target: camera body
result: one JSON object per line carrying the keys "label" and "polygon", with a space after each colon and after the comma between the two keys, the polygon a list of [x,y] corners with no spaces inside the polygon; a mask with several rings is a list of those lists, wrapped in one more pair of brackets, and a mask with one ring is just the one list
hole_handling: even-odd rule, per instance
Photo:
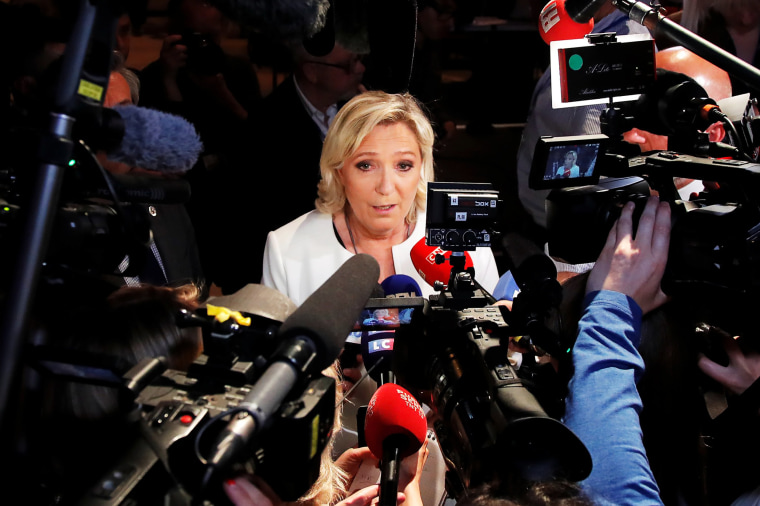
{"label": "camera body", "polygon": [[164,360],[151,358],[141,361],[122,375],[114,374],[114,368],[94,358],[43,348],[35,351],[37,366],[60,377],[73,378],[80,382],[107,385],[118,390],[123,398],[125,417],[137,426],[137,436],[114,466],[103,474],[102,478],[80,498],[83,503],[107,505],[142,504],[143,499],[152,503],[163,494],[180,494],[189,505],[191,500],[203,500],[205,504],[226,504],[228,500],[222,490],[222,481],[246,472],[261,477],[284,501],[294,501],[306,493],[319,477],[322,455],[329,442],[335,419],[336,379],[319,373],[307,375],[297,383],[257,437],[249,441],[249,450],[223,469],[217,469],[209,480],[206,458],[212,450],[220,433],[240,411],[240,406],[270,362],[276,348],[275,336],[281,322],[263,316],[246,313],[240,315],[251,319],[251,324],[241,324],[232,318],[223,321],[212,318],[204,308],[191,313],[183,310],[177,316],[178,327],[201,327],[203,334],[204,352],[186,372],[167,368]]}
{"label": "camera body", "polygon": [[[447,490],[453,497],[461,497],[471,488],[495,479],[513,483],[552,478],[583,479],[590,472],[591,461],[585,446],[559,421],[553,400],[534,380],[542,373],[526,358],[518,371],[510,361],[509,341],[511,336],[550,335],[547,329],[539,330],[545,305],[537,302],[530,308],[521,306],[519,294],[515,299],[517,311],[511,312],[477,284],[477,271],[464,268],[464,251],[477,249],[478,241],[461,240],[469,229],[490,231],[496,227],[499,194],[488,185],[465,183],[430,183],[428,194],[427,237],[435,237],[434,230],[442,234],[444,241],[438,246],[456,248],[448,259],[451,269],[450,284],[438,286],[438,293],[428,297],[369,298],[361,331],[371,332],[368,353],[388,342],[392,349],[392,370],[395,381],[432,409],[436,416],[435,431],[448,467]],[[378,310],[398,316],[390,326],[377,321]],[[451,232],[457,240],[447,240],[441,231]],[[459,212],[467,213],[467,221],[456,221]],[[542,276],[532,275],[520,279],[543,280]],[[523,285],[526,294],[535,293],[530,287]],[[550,280],[557,284],[555,271]]]}
{"label": "camera body", "polygon": [[206,75],[215,75],[222,72],[225,55],[221,47],[207,36],[198,32],[189,32],[183,34],[179,43],[187,47],[187,65],[188,69],[199,74]]}

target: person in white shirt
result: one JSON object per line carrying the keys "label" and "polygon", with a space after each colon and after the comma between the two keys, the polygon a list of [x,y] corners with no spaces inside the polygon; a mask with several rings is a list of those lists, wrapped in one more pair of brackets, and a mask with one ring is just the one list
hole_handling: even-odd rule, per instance
{"label": "person in white shirt", "polygon": [[[417,100],[410,93],[392,94],[381,91],[368,91],[354,97],[341,107],[329,128],[324,143],[320,162],[321,178],[314,210],[269,233],[264,253],[262,284],[279,290],[299,306],[347,260],[358,253],[373,255],[380,265],[379,283],[395,273],[413,277],[425,298],[436,292],[418,273],[410,256],[413,246],[425,237],[426,219],[427,184],[434,179],[433,147],[435,136],[431,123]],[[471,255],[475,280],[491,294],[499,277],[494,255],[490,248],[477,248]],[[419,482],[402,489],[408,501],[438,501],[437,490],[443,487],[444,475],[435,471],[437,479],[426,481],[421,491]],[[343,429],[336,442],[335,454],[357,444],[356,417],[350,409],[343,411]],[[366,405],[375,388],[372,380],[366,380],[350,397],[354,405]],[[442,457],[439,447],[430,448],[429,464],[433,470]],[[360,363],[352,372],[364,369]]]}
{"label": "person in white shirt", "polygon": [[[429,119],[411,95],[372,91],[358,95],[344,105],[338,113],[327,134],[320,162],[322,179],[319,185],[316,209],[269,233],[265,247],[262,283],[278,290],[299,305],[331,276],[348,258],[357,253],[370,254],[379,262],[381,270],[379,282],[393,274],[405,274],[415,279],[426,297],[436,292],[415,270],[410,255],[411,248],[425,235],[425,210],[428,182],[434,179],[433,145],[434,135]],[[472,254],[476,279],[487,292],[492,292],[498,280],[498,271],[491,248],[477,248]]]}

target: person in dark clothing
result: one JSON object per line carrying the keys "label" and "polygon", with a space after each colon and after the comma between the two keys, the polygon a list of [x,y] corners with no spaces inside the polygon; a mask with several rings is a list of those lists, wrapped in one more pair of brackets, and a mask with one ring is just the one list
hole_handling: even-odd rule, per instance
{"label": "person in dark clothing", "polygon": [[170,21],[169,34],[164,40],[159,58],[145,67],[140,74],[141,88],[141,105],[182,116],[196,127],[204,147],[198,162],[186,176],[191,185],[192,195],[186,206],[194,226],[203,269],[210,283],[217,279],[216,269],[224,261],[220,256],[224,250],[218,236],[218,223],[224,217],[217,212],[229,197],[227,188],[230,183],[227,175],[248,161],[237,157],[241,153],[236,147],[245,140],[242,136],[250,110],[262,97],[256,72],[247,57],[228,54],[222,48],[222,42],[229,30],[230,21],[215,7],[199,0],[172,0],[167,8]]}
{"label": "person in dark clothing", "polygon": [[[346,49],[338,42],[329,53],[323,56],[311,55],[301,44],[292,48],[293,72],[266,97],[250,116],[245,140],[239,144],[240,158],[247,157],[246,163],[234,169],[225,179],[231,182],[225,189],[226,200],[222,207],[226,217],[220,226],[227,231],[219,234],[225,238],[224,258],[219,267],[225,269],[223,273],[218,272],[215,281],[225,294],[234,292],[248,283],[260,283],[264,248],[268,233],[313,209],[320,177],[319,164],[324,136],[341,104],[363,89],[362,80],[365,68],[360,55]],[[245,237],[247,246],[243,249],[235,242]]]}

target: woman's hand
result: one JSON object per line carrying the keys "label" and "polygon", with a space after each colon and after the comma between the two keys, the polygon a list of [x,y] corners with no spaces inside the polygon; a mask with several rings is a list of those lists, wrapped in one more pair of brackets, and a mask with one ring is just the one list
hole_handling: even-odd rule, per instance
{"label": "woman's hand", "polygon": [[399,489],[404,491],[405,498],[404,503],[405,506],[422,506],[422,501],[420,487],[422,473],[429,454],[428,446],[428,439],[426,438],[422,446],[415,455],[413,454],[403,460],[399,470]]}
{"label": "woman's hand", "polygon": [[[376,505],[379,501],[379,493],[380,489],[379,485],[372,485],[357,491],[345,499],[339,502],[336,506],[363,506]],[[402,493],[397,493],[397,505],[399,505],[405,501],[405,495]]]}
{"label": "woman's hand", "polygon": [[753,353],[744,354],[739,345],[730,335],[722,335],[722,343],[729,360],[728,366],[723,366],[700,354],[698,361],[698,366],[705,374],[718,382],[733,394],[740,395],[760,377],[760,355]]}
{"label": "woman's hand", "polygon": [[669,298],[661,291],[660,284],[667,263],[671,224],[670,204],[661,201],[656,197],[650,197],[640,218],[635,239],[632,230],[633,202],[628,202],[621,213],[620,217],[610,230],[606,243],[588,279],[586,289],[587,293],[598,290],[610,290],[620,292],[634,299],[644,314],[662,305]]}
{"label": "woman's hand", "polygon": [[223,488],[229,500],[236,506],[278,506],[284,504],[265,482],[254,476],[241,475],[233,479],[228,480],[223,483]]}
{"label": "woman's hand", "polygon": [[357,473],[364,460],[373,460],[377,466],[377,461],[367,446],[364,447],[352,448],[345,451],[335,460],[335,465],[347,474],[353,478]]}

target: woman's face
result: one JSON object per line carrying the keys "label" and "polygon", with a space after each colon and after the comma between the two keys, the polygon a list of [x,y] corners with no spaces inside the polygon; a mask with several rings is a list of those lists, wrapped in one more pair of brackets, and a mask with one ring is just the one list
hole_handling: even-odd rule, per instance
{"label": "woman's face", "polygon": [[351,211],[362,227],[368,232],[375,235],[387,235],[395,229],[404,225],[404,221],[414,201],[421,174],[422,162],[420,148],[416,138],[411,129],[404,122],[385,125],[378,125],[368,134],[355,152],[346,160],[342,169],[338,171],[338,177],[344,186],[347,199],[351,207]]}
{"label": "woman's face", "polygon": [[564,166],[567,168],[572,168],[575,163],[575,158],[572,153],[567,153],[565,156]]}

